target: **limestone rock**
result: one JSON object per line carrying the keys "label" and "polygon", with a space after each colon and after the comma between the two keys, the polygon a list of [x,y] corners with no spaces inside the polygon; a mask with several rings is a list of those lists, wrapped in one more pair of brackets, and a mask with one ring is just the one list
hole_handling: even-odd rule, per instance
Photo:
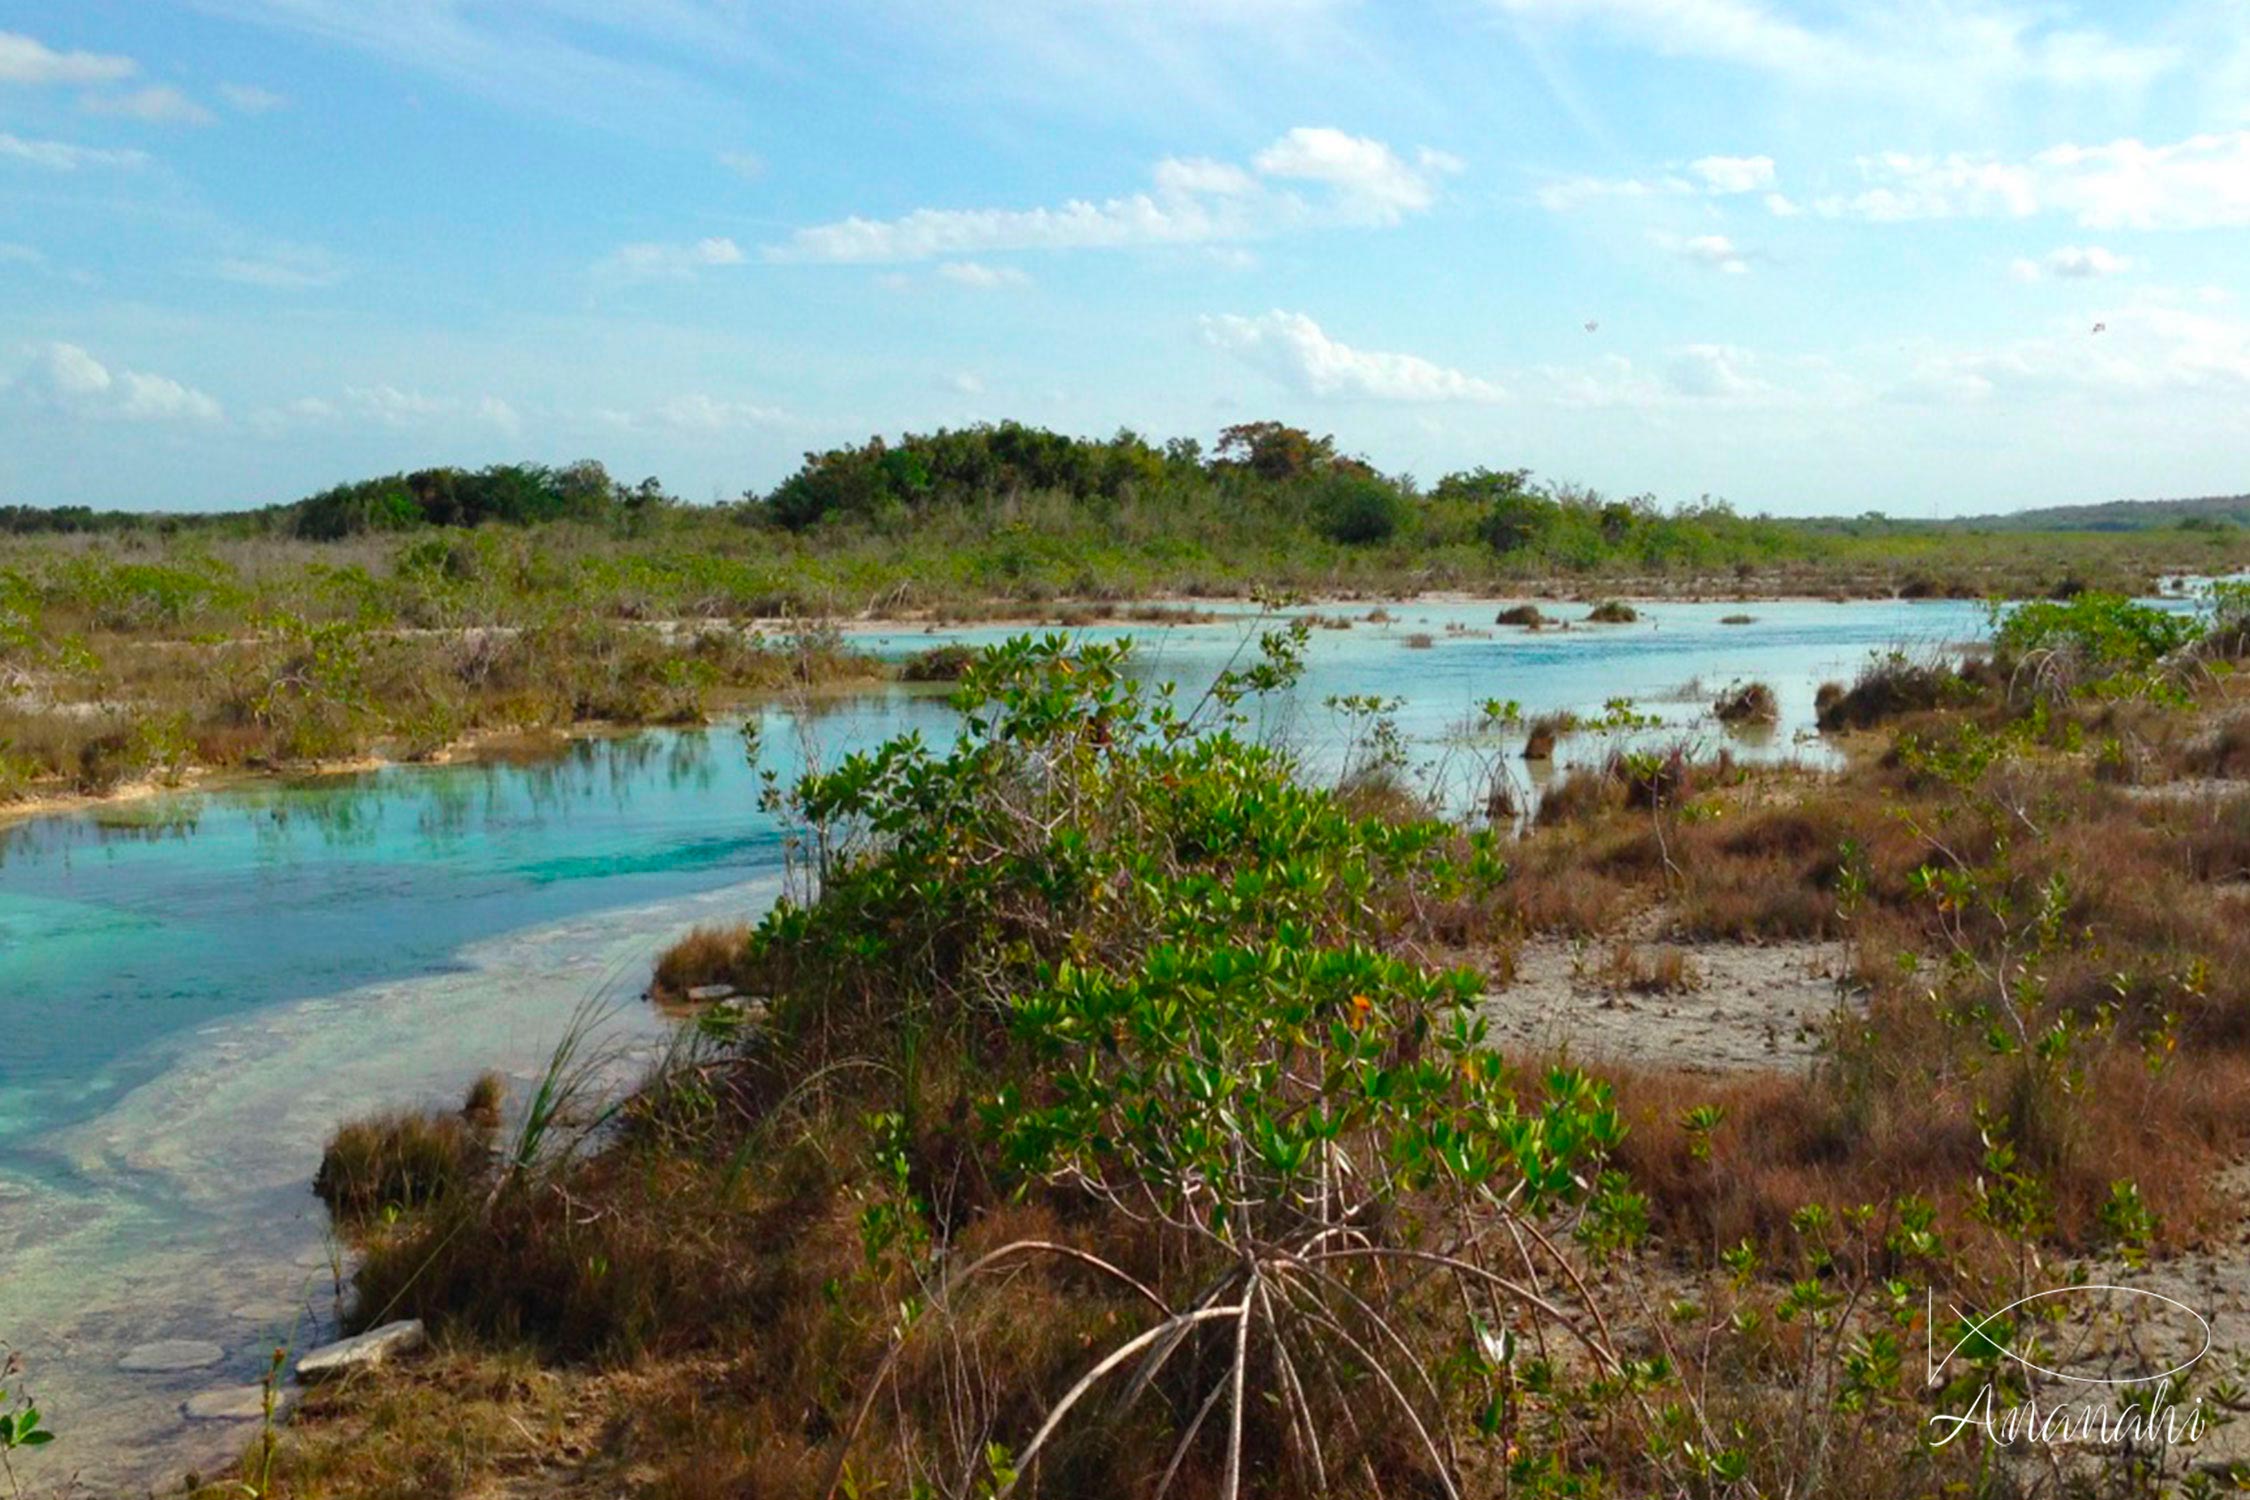
{"label": "limestone rock", "polygon": [[378,1365],[394,1354],[409,1352],[425,1343],[425,1327],[418,1318],[389,1323],[355,1336],[320,1347],[300,1357],[296,1367],[298,1379],[308,1382]]}
{"label": "limestone rock", "polygon": [[[250,1384],[217,1388],[197,1393],[182,1404],[183,1415],[191,1421],[257,1421],[263,1419],[265,1393],[262,1385]],[[276,1415],[278,1419],[294,1394],[286,1388],[276,1393]]]}
{"label": "limestone rock", "polygon": [[217,1344],[204,1341],[184,1339],[166,1339],[140,1345],[129,1350],[118,1362],[118,1369],[132,1373],[172,1373],[202,1368],[219,1363],[224,1358],[224,1350]]}

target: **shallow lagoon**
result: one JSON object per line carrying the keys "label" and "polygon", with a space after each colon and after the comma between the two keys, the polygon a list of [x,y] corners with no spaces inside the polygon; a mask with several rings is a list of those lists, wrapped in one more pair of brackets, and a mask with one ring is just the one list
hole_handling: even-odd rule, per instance
{"label": "shallow lagoon", "polygon": [[[485,1067],[528,1081],[580,1004],[606,997],[611,1035],[652,1055],[665,1029],[636,999],[655,951],[693,922],[755,914],[779,888],[781,832],[755,807],[759,781],[733,728],[582,740],[547,762],[408,768],[168,797],[0,827],[0,1141],[0,1339],[24,1351],[59,1442],[46,1452],[47,1470],[100,1480],[163,1479],[238,1451],[244,1428],[182,1422],[179,1405],[194,1392],[254,1379],[276,1337],[300,1345],[326,1330],[335,1314],[336,1267],[308,1178],[336,1121],[377,1105],[452,1098]],[[1784,718],[1743,752],[1824,760],[1830,752],[1809,734],[1816,685],[1851,674],[1872,649],[1929,646],[1982,634],[1979,605],[1887,602],[1644,605],[1638,624],[1531,632],[1493,625],[1493,603],[1391,604],[1392,622],[1315,631],[1303,684],[1262,723],[1323,764],[1338,752],[1330,694],[1392,696],[1419,763],[1443,769],[1462,725],[1488,697],[1590,713],[1623,696],[1667,721],[1648,738],[1721,739],[1704,708],[1729,681],[1756,677],[1776,687]],[[824,758],[913,726],[941,738],[952,721],[938,694],[895,689],[823,707],[803,726],[778,709],[763,714],[764,766],[789,775],[810,742]],[[1101,627],[1081,635],[1136,638],[1142,671],[1195,694],[1242,649],[1248,626],[1237,618],[1203,625]],[[215,1345],[215,1363],[169,1374],[120,1371],[127,1350],[163,1338]],[[1022,627],[862,634],[865,648],[897,657],[945,640],[996,641]],[[1566,742],[1565,760],[1602,754],[1604,741]],[[1544,606],[1575,621],[1583,606]]]}

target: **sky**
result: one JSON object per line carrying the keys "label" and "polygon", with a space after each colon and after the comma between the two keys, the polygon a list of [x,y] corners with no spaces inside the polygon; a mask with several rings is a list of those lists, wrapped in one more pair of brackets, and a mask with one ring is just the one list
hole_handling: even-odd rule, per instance
{"label": "sky", "polygon": [[884,433],[1011,418],[1077,433],[1213,437],[1232,422],[1285,419],[1423,483],[1478,463],[1670,502],[1722,496],[1746,511],[1950,516],[2034,505],[2250,491],[2250,0],[2087,6],[1983,0],[944,0],[0,0],[0,502],[201,510],[285,501],[345,479],[436,464],[591,458],[700,502],[772,486],[810,450]]}

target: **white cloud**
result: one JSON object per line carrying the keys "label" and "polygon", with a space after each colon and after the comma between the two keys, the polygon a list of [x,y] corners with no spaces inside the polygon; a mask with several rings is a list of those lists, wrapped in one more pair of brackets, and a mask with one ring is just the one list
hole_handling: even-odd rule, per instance
{"label": "white cloud", "polygon": [[474,412],[478,418],[511,436],[519,435],[523,426],[520,414],[510,403],[496,396],[486,395],[480,399]]}
{"label": "white cloud", "polygon": [[1750,358],[1745,351],[1729,346],[1702,344],[1686,346],[1676,351],[1666,369],[1666,381],[1672,392],[1695,399],[1743,399],[1764,395],[1771,390],[1767,383],[1744,372]]}
{"label": "white cloud", "polygon": [[2018,280],[2029,282],[2048,276],[2066,279],[2094,279],[2123,273],[2131,269],[2134,261],[2100,246],[2063,246],[2049,253],[2042,261],[2025,258],[2015,260],[2010,266],[2011,274]]}
{"label": "white cloud", "polygon": [[1516,14],[1564,22],[1591,21],[1614,33],[1647,44],[1666,54],[1695,56],[1787,72],[1806,71],[1827,61],[1831,45],[1805,28],[1744,0],[1497,0],[1502,9]]}
{"label": "white cloud", "polygon": [[2128,138],[2097,146],[2060,145],[2016,161],[1956,154],[1937,159],[1894,152],[1860,159],[1859,169],[1868,186],[1856,194],[1824,197],[1813,205],[1823,216],[1887,222],[1951,218],[2028,217],[2043,213],[2061,214],[2093,229],[2191,229],[2250,226],[2250,130],[2196,136],[2161,146]]}
{"label": "white cloud", "polygon": [[[2109,406],[2139,400],[2165,403],[2202,395],[2238,405],[2250,392],[2250,322],[2208,310],[2182,306],[2164,294],[2153,294],[2147,299],[2088,314],[2088,321],[2051,335],[2017,341],[1994,349],[1945,352],[1924,358],[1910,377],[1889,392],[1894,399],[1913,402],[2018,398],[2034,404],[2069,395]],[[2104,328],[2098,335],[2090,331],[2096,321]]]}
{"label": "white cloud", "polygon": [[113,371],[80,345],[55,341],[37,349],[31,366],[9,387],[12,392],[47,408],[83,417],[137,421],[181,421],[216,422],[224,416],[221,406],[211,396],[164,375],[123,369]]}
{"label": "white cloud", "polygon": [[393,426],[404,426],[448,414],[456,410],[456,403],[446,399],[428,396],[418,391],[405,391],[386,383],[370,386],[347,387],[343,393],[347,408],[358,416]]}
{"label": "white cloud", "polygon": [[645,421],[628,419],[628,425],[653,425],[681,432],[714,433],[743,428],[785,425],[794,419],[782,408],[750,402],[724,400],[700,392],[673,398],[655,409]]}
{"label": "white cloud", "polygon": [[[772,260],[831,263],[902,262],[1025,250],[1095,249],[1234,242],[1304,227],[1390,225],[1433,204],[1438,180],[1462,169],[1458,159],[1425,149],[1410,163],[1386,144],[1324,127],[1301,127],[1290,131],[1255,157],[1249,168],[1202,159],[1166,159],[1152,168],[1152,190],[1099,201],[1073,200],[1049,209],[920,209],[891,220],[852,218],[800,229],[765,253]],[[1311,203],[1290,188],[1293,183],[1312,183],[1323,191]]]}
{"label": "white cloud", "polygon": [[1243,196],[1257,191],[1257,180],[1250,172],[1237,165],[1204,158],[1167,158],[1156,165],[1152,174],[1159,193],[1168,196],[1184,196],[1204,194],[1222,196]]}
{"label": "white cloud", "polygon": [[336,399],[311,394],[251,414],[252,423],[270,430],[305,424],[328,425],[349,420],[399,429],[485,425],[513,437],[523,429],[522,413],[504,398],[488,394],[473,399],[425,393],[417,389],[402,389],[387,382],[345,388]]}
{"label": "white cloud", "polygon": [[242,114],[265,114],[284,108],[289,102],[286,96],[259,86],[228,82],[218,85],[219,96],[231,107]]}
{"label": "white cloud", "polygon": [[733,239],[724,237],[711,237],[688,243],[641,242],[625,245],[601,263],[596,269],[629,279],[686,278],[708,268],[741,265],[747,257]]}
{"label": "white cloud", "polygon": [[154,85],[123,94],[90,94],[81,99],[80,106],[86,113],[132,119],[145,123],[166,124],[209,125],[215,118],[209,110],[172,85]]}
{"label": "white cloud", "polygon": [[1488,0],[1508,14],[1559,26],[1585,25],[1666,56],[1694,58],[1768,72],[1797,87],[1906,97],[1942,108],[1958,108],[2005,86],[2137,91],[2189,61],[2181,48],[2134,45],[2089,28],[2060,26],[2036,9],[1991,9],[1970,1],[1942,6],[1869,6],[1841,8],[1836,24],[1809,25],[1753,0]]}
{"label": "white cloud", "polygon": [[[1536,196],[1542,206],[1552,212],[1568,213],[1601,201],[1631,201],[1706,195],[1715,197],[1745,194],[1771,188],[1776,180],[1775,163],[1770,156],[1713,156],[1696,159],[1683,168],[1652,179],[1617,179],[1583,176],[1552,181],[1538,188]],[[1768,194],[1769,207],[1780,195]]]}
{"label": "white cloud", "polygon": [[937,269],[937,275],[956,284],[982,290],[995,290],[1029,285],[1031,277],[1016,267],[995,266],[973,261],[956,261],[942,264]]}
{"label": "white cloud", "polygon": [[86,85],[113,83],[135,75],[138,66],[128,57],[77,51],[58,53],[31,36],[0,31],[0,83]]}
{"label": "white cloud", "polygon": [[1330,338],[1310,316],[1277,310],[1255,318],[1229,314],[1200,320],[1205,340],[1309,395],[1403,402],[1495,402],[1507,398],[1500,386],[1411,354],[1360,350]]}
{"label": "white cloud", "polygon": [[1610,179],[1582,176],[1559,180],[1542,185],[1535,194],[1542,207],[1554,213],[1572,212],[1591,203],[1607,200],[1639,200],[1691,191],[1689,184],[1674,178],[1652,183],[1636,179]]}
{"label": "white cloud", "polygon": [[1435,178],[1460,172],[1463,164],[1450,155],[1425,149],[1411,166],[1383,142],[1350,135],[1330,127],[1296,127],[1257,155],[1252,165],[1268,178],[1319,182],[1334,189],[1342,201],[1377,223],[1394,223],[1403,215],[1427,210],[1435,196]]}
{"label": "white cloud", "polygon": [[1865,403],[1867,387],[1820,356],[1802,356],[1773,361],[1737,345],[1698,343],[1672,347],[1647,369],[1620,355],[1603,356],[1574,366],[1541,368],[1528,375],[1525,385],[1553,404],[1564,408],[1640,411],[1706,410],[1718,406],[1782,410],[1845,410]]}
{"label": "white cloud", "polygon": [[87,147],[58,141],[26,139],[7,132],[0,132],[0,159],[13,159],[56,171],[74,171],[84,167],[106,167],[131,168],[145,165],[149,158],[138,150]]}
{"label": "white cloud", "polygon": [[1742,274],[1748,271],[1751,253],[1739,247],[1727,235],[1709,234],[1683,237],[1658,232],[1651,238],[1658,246],[1691,263],[1727,274]]}
{"label": "white cloud", "polygon": [[1775,182],[1775,164],[1771,157],[1761,155],[1748,157],[1706,156],[1691,163],[1690,168],[1710,192],[1717,194],[1744,194],[1772,187]]}

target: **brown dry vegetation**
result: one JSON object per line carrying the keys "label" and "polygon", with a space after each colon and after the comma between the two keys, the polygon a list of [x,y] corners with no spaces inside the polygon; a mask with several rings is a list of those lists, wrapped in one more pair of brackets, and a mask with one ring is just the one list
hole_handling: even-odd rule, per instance
{"label": "brown dry vegetation", "polygon": [[[1958,1275],[2004,1278],[2024,1255],[2103,1251],[2118,1243],[2117,1185],[2135,1183],[2157,1249],[2194,1246],[2240,1213],[2215,1187],[2250,1135],[2250,788],[2147,796],[2117,783],[2224,774],[2249,736],[2231,680],[2214,681],[2195,712],[2132,700],[2025,710],[1988,671],[1882,663],[1847,694],[1841,721],[1881,732],[1848,770],[1825,775],[1662,753],[1573,770],[1551,785],[1489,898],[1384,905],[1382,924],[1399,951],[1464,960],[1505,986],[1524,938],[1549,933],[1593,940],[1603,980],[1624,991],[1672,995],[1700,983],[1696,945],[1792,939],[1834,943],[1843,1011],[1815,1067],[1715,1077],[1619,1063],[1606,1070],[1630,1128],[1611,1164],[1644,1196],[1657,1237],[1638,1272],[1726,1300],[1707,1286],[1721,1253],[1748,1245],[1778,1284],[1805,1272],[1807,1206],[1870,1215],[1844,1252],[1872,1276],[1906,1268],[1890,1234],[1919,1200]],[[1170,1287],[1181,1269],[1163,1240],[1066,1187],[1001,1183],[977,1147],[976,1057],[862,1052],[824,1028],[774,1036],[667,1073],[635,1097],[612,1144],[549,1184],[476,1201],[457,1195],[369,1241],[358,1285],[364,1318],[421,1314],[453,1341],[433,1365],[308,1408],[308,1429],[284,1447],[284,1495],[352,1497],[405,1491],[400,1474],[440,1446],[403,1435],[434,1400],[432,1370],[461,1369],[463,1406],[441,1413],[452,1491],[474,1493],[535,1472],[551,1494],[604,1485],[654,1495],[814,1495],[844,1448],[839,1415],[875,1383],[896,1284],[868,1276],[860,1241],[874,1098],[901,1099],[899,1159],[956,1264],[1027,1238],[1099,1257],[1145,1284]],[[1012,1266],[1006,1297],[973,1298],[904,1357],[860,1443],[914,1447],[959,1494],[974,1490],[982,1442],[1025,1432],[1094,1354],[1146,1320],[1133,1295],[1057,1256]],[[1050,1496],[1144,1493],[1212,1365],[1200,1361],[1165,1398],[1050,1450],[1035,1484]],[[1801,1344],[1773,1324],[1705,1351],[1700,1371],[1766,1463],[1796,1463],[1779,1433]],[[834,955],[752,973],[741,933],[704,929],[666,956],[660,991],[721,979],[783,996],[815,982]],[[1823,1456],[1832,1492],[1906,1495],[1969,1482],[1900,1463],[1895,1432],[1842,1426]],[[1375,1421],[1335,1440],[1404,1494],[1431,1484],[1400,1431]],[[864,973],[826,1027],[875,1025],[886,975]],[[1247,1439],[1262,1474],[1286,1475],[1287,1430],[1261,1416]],[[508,1436],[476,1391],[502,1368],[507,1385]],[[558,1400],[581,1400],[605,1415],[539,1426]],[[1177,1492],[1217,1493],[1200,1447]],[[987,961],[933,933],[947,966]],[[561,1383],[520,1363],[525,1349],[562,1369]],[[1359,811],[1403,819],[1420,809],[1385,800]],[[1510,1059],[1530,1090],[1542,1060]]]}

